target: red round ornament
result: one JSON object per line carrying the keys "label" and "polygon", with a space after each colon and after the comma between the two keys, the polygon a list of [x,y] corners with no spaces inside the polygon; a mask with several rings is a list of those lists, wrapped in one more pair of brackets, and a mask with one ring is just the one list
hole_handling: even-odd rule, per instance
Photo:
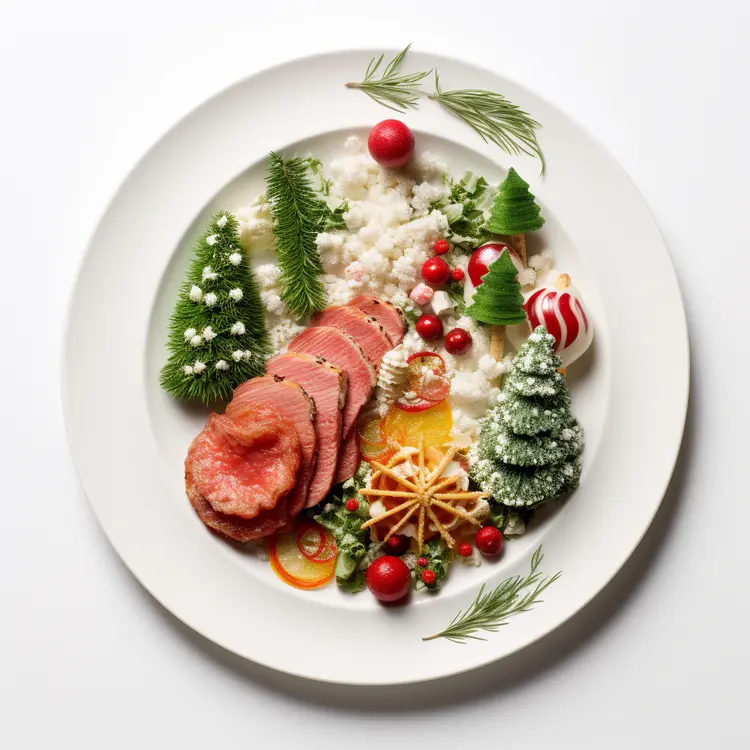
{"label": "red round ornament", "polygon": [[433,246],[433,250],[437,255],[441,255],[447,253],[450,249],[450,245],[448,241],[444,239],[440,239],[435,242]]}
{"label": "red round ornament", "polygon": [[459,268],[454,268],[451,272],[451,278],[455,281],[459,282],[463,280],[465,275],[463,269]]}
{"label": "red round ornament", "polygon": [[435,285],[441,285],[445,283],[450,276],[450,268],[447,262],[442,257],[434,256],[425,261],[422,268],[422,277],[427,283]]}
{"label": "red round ornament", "polygon": [[480,552],[487,556],[494,556],[499,555],[502,550],[503,544],[503,537],[501,532],[494,526],[485,526],[478,531],[475,540],[476,545]]}
{"label": "red round ornament", "polygon": [[410,545],[410,541],[408,537],[398,534],[394,534],[385,542],[385,546],[389,554],[397,556],[400,556],[404,554],[408,551]]}
{"label": "red round ornament", "polygon": [[434,315],[422,315],[416,322],[415,327],[418,334],[423,340],[434,340],[440,338],[443,332],[443,327],[442,322],[438,316]]}
{"label": "red round ornament", "polygon": [[519,272],[523,269],[523,265],[515,251],[506,243],[496,242],[498,243],[488,243],[473,251],[468,264],[467,271],[472,284],[476,287],[482,283],[482,278],[489,270],[489,265],[493,262],[505,251],[509,252],[511,257]]}
{"label": "red round ornament", "polygon": [[359,507],[359,502],[355,498],[351,498],[346,501],[345,506],[348,511],[353,512],[357,511]]}
{"label": "red round ornament", "polygon": [[465,542],[460,544],[458,549],[459,553],[462,557],[470,557],[473,553],[473,546],[469,543]]}
{"label": "red round ornament", "polygon": [[405,563],[398,557],[387,555],[374,560],[367,569],[366,576],[366,582],[370,592],[381,602],[393,602],[402,598],[408,593],[411,583],[411,577],[409,569]]}
{"label": "red round ornament", "polygon": [[368,149],[372,157],[380,166],[392,168],[404,166],[413,156],[415,140],[413,133],[403,122],[393,119],[387,119],[373,127],[368,137]]}
{"label": "red round ornament", "polygon": [[447,352],[455,356],[460,356],[466,354],[472,347],[473,341],[470,333],[464,329],[460,328],[454,328],[446,335],[444,343]]}
{"label": "red round ornament", "polygon": [[433,585],[436,583],[437,578],[436,574],[433,570],[427,569],[422,572],[421,577],[422,581],[428,586]]}

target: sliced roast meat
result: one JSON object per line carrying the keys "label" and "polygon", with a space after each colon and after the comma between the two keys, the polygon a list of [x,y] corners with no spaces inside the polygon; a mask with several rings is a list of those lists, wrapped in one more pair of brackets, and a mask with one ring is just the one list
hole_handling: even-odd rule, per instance
{"label": "sliced roast meat", "polygon": [[360,410],[369,399],[375,386],[376,380],[375,372],[361,348],[350,336],[336,328],[322,326],[315,328],[308,328],[301,333],[289,344],[288,351],[308,354],[321,357],[347,374],[347,390],[343,415],[342,434],[345,438],[351,434]]}
{"label": "sliced roast meat", "polygon": [[245,413],[252,411],[257,403],[270,403],[279,415],[293,425],[298,437],[301,456],[296,484],[290,492],[288,500],[288,513],[290,519],[296,516],[305,506],[309,486],[314,475],[318,447],[314,424],[315,416],[315,403],[298,383],[271,375],[246,381],[235,389],[233,398],[226,408],[226,415],[235,420],[242,419]]}
{"label": "sliced roast meat", "polygon": [[347,387],[347,376],[345,372],[322,358],[303,353],[290,352],[272,358],[267,364],[267,372],[272,375],[281,376],[300,385],[314,401],[316,414],[315,431],[317,436],[318,452],[316,468],[309,486],[306,505],[310,507],[317,504],[327,495],[334,480],[342,431],[342,409],[344,405]]}
{"label": "sliced roast meat", "polygon": [[245,410],[239,418],[231,419],[225,415],[211,414],[205,428],[192,442],[185,461],[185,472],[190,484],[217,512],[246,519],[255,519],[262,511],[271,511],[281,504],[282,520],[286,519],[286,495],[294,487],[300,462],[300,443],[294,426],[266,403],[260,402]]}
{"label": "sliced roast meat", "polygon": [[328,308],[313,316],[311,323],[311,327],[331,327],[339,329],[353,338],[365,353],[368,359],[374,368],[378,368],[385,353],[392,348],[391,343],[381,325],[374,319],[355,307],[341,306]]}
{"label": "sliced roast meat", "polygon": [[381,325],[393,346],[400,344],[404,337],[406,330],[406,320],[402,311],[391,303],[379,297],[372,295],[360,295],[351,301],[348,305],[359,309],[367,315],[374,318]]}
{"label": "sliced roast meat", "polygon": [[343,439],[339,452],[337,472],[334,480],[337,484],[343,482],[354,476],[360,464],[360,455],[356,431],[352,430],[349,436]]}
{"label": "sliced roast meat", "polygon": [[211,505],[200,493],[197,488],[191,472],[186,471],[186,488],[188,499],[202,522],[213,531],[239,542],[247,542],[268,536],[279,530],[284,526],[287,514],[285,501],[279,502],[276,507],[271,510],[263,510],[255,518],[247,519],[215,511]]}

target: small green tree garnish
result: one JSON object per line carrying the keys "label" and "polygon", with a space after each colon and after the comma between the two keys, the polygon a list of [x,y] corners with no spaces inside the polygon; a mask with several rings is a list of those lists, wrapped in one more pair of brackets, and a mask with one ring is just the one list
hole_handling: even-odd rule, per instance
{"label": "small green tree garnish", "polygon": [[486,594],[484,583],[474,601],[465,611],[460,611],[447,628],[435,634],[422,639],[426,641],[444,638],[455,643],[464,643],[468,640],[487,640],[476,633],[481,632],[497,632],[501,626],[506,625],[510,616],[531,610],[534,605],[542,602],[541,594],[560,577],[561,571],[547,578],[538,569],[543,559],[541,544],[532,557],[530,573],[526,577],[514,576],[505,580]]}
{"label": "small green tree garnish", "polygon": [[267,174],[267,193],[275,219],[274,230],[276,249],[281,275],[282,298],[295,318],[301,319],[325,308],[327,303],[325,290],[322,278],[324,271],[318,252],[315,240],[331,213],[325,202],[319,199],[312,187],[308,175],[309,164],[306,159],[298,158],[285,159],[272,151]]}
{"label": "small green tree garnish", "polygon": [[208,228],[196,244],[186,281],[182,287],[171,319],[168,343],[169,359],[162,369],[160,383],[162,388],[178,399],[198,400],[207,405],[230,397],[234,388],[244,381],[265,373],[265,363],[270,347],[258,285],[244,253],[240,250],[236,218],[228,212],[219,212],[213,216]]}
{"label": "small green tree garnish", "polygon": [[489,271],[482,278],[482,282],[476,289],[472,305],[467,308],[466,314],[480,322],[492,325],[512,325],[524,322],[527,318],[523,308],[523,298],[517,276],[518,272],[508,252],[503,252],[498,259],[489,265]]}
{"label": "small green tree garnish", "polygon": [[540,229],[546,221],[540,214],[540,208],[535,201],[535,197],[529,190],[529,185],[511,166],[506,177],[500,185],[494,199],[486,229],[491,233],[505,235],[525,234]]}
{"label": "small green tree garnish", "polygon": [[534,131],[542,126],[529,115],[501,94],[481,89],[458,89],[444,92],[441,88],[438,74],[435,70],[435,90],[431,95],[421,90],[419,83],[433,71],[429,70],[410,74],[399,74],[397,69],[412,45],[407,45],[388,65],[380,78],[374,78],[383,60],[384,54],[370,60],[363,81],[346,83],[346,87],[361,90],[379,104],[397,112],[404,112],[409,108],[417,109],[419,96],[423,96],[434,101],[465,122],[480,135],[485,142],[493,142],[509,154],[516,155],[523,153],[540,159],[543,173],[545,168],[545,160]]}

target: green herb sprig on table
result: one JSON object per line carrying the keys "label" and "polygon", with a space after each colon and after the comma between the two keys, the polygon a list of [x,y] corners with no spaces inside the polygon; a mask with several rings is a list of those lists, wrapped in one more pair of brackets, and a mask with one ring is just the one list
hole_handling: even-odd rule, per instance
{"label": "green herb sprig on table", "polygon": [[325,308],[327,301],[322,278],[324,271],[315,242],[316,237],[331,213],[327,205],[315,193],[308,177],[309,163],[300,157],[285,159],[272,151],[267,174],[267,194],[272,206],[277,255],[281,274],[282,299],[296,318],[302,319]]}
{"label": "green herb sprig on table", "polygon": [[420,88],[421,81],[430,74],[433,70],[422,71],[410,74],[398,74],[398,68],[412,45],[408,45],[388,64],[380,78],[374,78],[383,60],[384,54],[371,60],[362,81],[346,83],[346,87],[361,90],[379,104],[397,112],[404,112],[409,108],[417,108],[419,96],[423,96],[437,103],[470,126],[486,142],[492,142],[511,155],[526,154],[540,159],[543,173],[545,169],[545,160],[534,131],[542,126],[528,114],[501,94],[482,89],[457,89],[443,92],[437,70],[435,70],[435,89],[430,95]]}
{"label": "green herb sprig on table", "polygon": [[541,544],[532,557],[530,574],[525,577],[512,576],[487,593],[483,584],[475,600],[465,611],[461,611],[445,630],[422,639],[426,641],[443,638],[456,643],[464,643],[468,640],[487,640],[476,634],[481,631],[494,632],[507,623],[507,618],[513,615],[528,611],[536,604],[541,602],[540,595],[561,576],[560,572],[546,578],[538,570],[543,558]]}

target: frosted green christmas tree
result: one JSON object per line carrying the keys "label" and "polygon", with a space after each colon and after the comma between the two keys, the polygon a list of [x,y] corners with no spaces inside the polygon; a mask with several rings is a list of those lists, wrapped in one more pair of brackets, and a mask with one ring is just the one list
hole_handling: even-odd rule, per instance
{"label": "frosted green christmas tree", "polygon": [[555,340],[541,325],[534,331],[513,360],[512,371],[506,378],[497,403],[482,421],[482,429],[470,475],[499,504],[514,507],[534,507],[578,486],[581,469],[580,455],[583,448],[583,431],[571,412],[571,401],[565,379],[558,371],[562,363],[554,352]]}
{"label": "frosted green christmas tree", "polygon": [[529,190],[529,185],[518,174],[515,170],[511,167],[505,179],[500,185],[492,205],[490,217],[486,225],[486,229],[494,234],[509,235],[523,234],[540,229],[546,221],[540,214],[540,208],[535,201],[535,197]]}
{"label": "frosted green christmas tree", "polygon": [[161,387],[178,399],[197,399],[206,404],[231,397],[233,389],[242,382],[265,373],[265,363],[270,347],[258,285],[246,259],[239,247],[236,219],[230,213],[220,212],[213,217],[207,230],[197,243],[186,283],[181,288],[177,304],[171,320],[168,345],[170,356],[161,373]]}
{"label": "frosted green christmas tree", "polygon": [[489,271],[482,278],[482,282],[475,290],[472,305],[466,310],[466,314],[478,321],[492,325],[512,325],[526,321],[526,314],[523,309],[523,298],[517,276],[518,272],[509,253],[505,251],[496,260],[489,265]]}

